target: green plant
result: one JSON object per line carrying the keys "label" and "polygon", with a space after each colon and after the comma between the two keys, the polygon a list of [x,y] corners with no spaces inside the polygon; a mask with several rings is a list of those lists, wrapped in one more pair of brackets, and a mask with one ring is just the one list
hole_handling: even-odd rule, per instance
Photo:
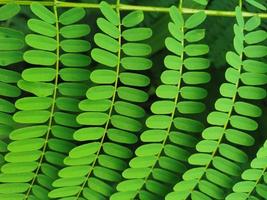
{"label": "green plant", "polygon": [[[135,199],[146,200],[200,200],[225,199],[230,200],[267,199],[267,169],[265,107],[267,74],[266,13],[256,13],[258,9],[266,11],[266,1],[246,0],[221,2],[217,0],[143,1],[124,0],[110,1],[84,0],[80,2],[46,1],[0,1],[0,15],[0,161],[1,165],[0,182],[0,200],[41,200],[50,199],[73,200],[131,200]],[[214,18],[220,16],[220,21]],[[229,9],[236,11],[223,11]]]}

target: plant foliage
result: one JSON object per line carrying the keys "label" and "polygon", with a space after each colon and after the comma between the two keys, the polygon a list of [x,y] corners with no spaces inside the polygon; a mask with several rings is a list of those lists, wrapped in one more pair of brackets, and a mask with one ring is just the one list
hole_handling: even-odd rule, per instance
{"label": "plant foliage", "polygon": [[[163,200],[222,200],[267,200],[267,164],[266,117],[267,51],[266,14],[248,13],[259,11],[266,11],[266,1],[246,0],[240,2],[211,0],[165,1],[125,0],[109,1],[85,0],[80,2],[36,1],[0,2],[0,168],[0,200],[44,200],[49,199],[72,200]],[[233,11],[226,12],[216,11],[228,9]],[[236,17],[227,19],[224,15]]]}

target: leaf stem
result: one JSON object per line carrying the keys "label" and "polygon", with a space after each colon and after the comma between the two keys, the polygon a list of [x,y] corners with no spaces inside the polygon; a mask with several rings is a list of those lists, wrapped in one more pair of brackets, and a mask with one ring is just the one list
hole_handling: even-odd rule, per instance
{"label": "leaf stem", "polygon": [[57,7],[55,6],[53,7],[56,21],[55,25],[56,27],[57,32],[56,37],[57,44],[56,53],[57,58],[56,63],[55,70],[56,68],[56,76],[54,82],[54,88],[52,105],[51,107],[49,120],[48,125],[48,127],[45,139],[45,143],[42,149],[42,153],[40,159],[38,163],[38,166],[36,170],[33,178],[28,189],[24,199],[26,200],[28,199],[31,192],[32,188],[35,183],[40,170],[41,170],[41,166],[45,157],[45,153],[47,149],[48,145],[48,142],[51,131],[54,115],[54,114],[56,107],[56,101],[58,84],[59,68],[59,55],[60,51],[59,42],[59,29],[58,18]]}
{"label": "leaf stem", "polygon": [[[102,149],[103,149],[103,145],[105,141],[110,123],[112,115],[114,109],[114,105],[116,100],[117,90],[119,83],[120,66],[121,54],[121,45],[122,41],[121,34],[121,19],[118,26],[118,27],[120,34],[118,41],[120,47],[118,51],[118,58],[116,70],[116,79],[114,85],[114,90],[111,101],[111,105],[108,114],[108,120],[105,125],[104,130],[104,134],[101,139],[100,143],[100,147],[96,153],[95,159],[91,165],[91,168],[86,177],[85,181],[82,183],[81,188],[75,198],[75,200],[78,200],[82,193],[82,192],[86,185],[88,181],[88,180],[93,172],[94,168],[97,164],[98,159]],[[117,0],[116,6],[116,10],[120,20],[121,17],[120,14],[119,4],[120,6],[120,0]]]}
{"label": "leaf stem", "polygon": [[[49,1],[30,1],[26,0],[22,1],[16,0],[0,0],[0,5],[12,2],[14,2],[20,5],[29,5],[34,2],[38,2],[44,5],[45,6],[68,7],[78,7],[94,9],[99,9],[100,5],[99,4],[89,3],[64,2],[59,1],[55,2]],[[168,7],[164,7],[146,6],[134,5],[120,4],[119,7],[120,11],[140,10],[146,12],[159,12],[166,13],[170,12]],[[188,8],[183,8],[181,10],[183,14],[192,14],[196,13],[200,11],[204,11],[208,16],[229,17],[235,17],[235,12],[233,11],[210,10],[195,9],[189,8]],[[257,15],[261,18],[267,18],[267,13],[260,13],[246,12],[242,12],[244,18],[245,17],[249,17]],[[115,8],[118,6],[114,3],[111,7]]]}

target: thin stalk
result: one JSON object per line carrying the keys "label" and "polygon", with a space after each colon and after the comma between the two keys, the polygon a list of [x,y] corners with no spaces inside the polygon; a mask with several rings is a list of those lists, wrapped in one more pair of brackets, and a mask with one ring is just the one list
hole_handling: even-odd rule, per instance
{"label": "thin stalk", "polygon": [[[24,0],[26,1],[12,0],[0,0],[0,5],[2,5],[7,3],[14,2],[20,5],[29,5],[34,2],[37,2],[42,4],[45,6],[67,7],[79,7],[91,9],[98,9],[100,4],[88,3],[64,2],[58,1],[56,3],[48,1],[30,1]],[[120,4],[119,7],[120,11],[124,11],[139,10],[146,12],[161,12],[165,13],[169,12],[169,8],[167,7],[144,6],[135,5]],[[181,10],[183,14],[192,14],[196,13],[200,11],[204,11],[208,16],[229,17],[235,17],[235,11],[231,11],[211,10],[194,9],[188,8],[182,8],[182,10]],[[261,18],[267,18],[267,13],[259,13],[247,12],[243,12],[243,17],[250,17],[256,15],[257,15]],[[114,4],[112,7],[115,8],[118,6]]]}

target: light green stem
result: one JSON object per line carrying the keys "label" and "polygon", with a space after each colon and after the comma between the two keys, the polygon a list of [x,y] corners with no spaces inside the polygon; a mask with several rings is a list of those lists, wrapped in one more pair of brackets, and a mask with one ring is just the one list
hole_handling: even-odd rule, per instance
{"label": "light green stem", "polygon": [[[46,6],[67,7],[79,7],[86,8],[97,9],[99,8],[99,4],[87,3],[64,2],[58,1],[56,3],[48,1],[32,1],[4,0],[0,0],[0,5],[5,4],[10,2],[14,2],[20,5],[29,5],[34,2],[38,2]],[[169,8],[168,7],[164,7],[144,6],[134,5],[120,4],[119,6],[119,10],[123,11],[124,10],[140,10],[146,12],[169,12]],[[230,11],[210,10],[203,10],[206,14],[210,16],[234,17],[236,16],[234,11]],[[260,13],[246,12],[242,12],[244,18],[245,17],[250,17],[256,15],[257,15],[261,18],[267,18],[267,13]],[[182,8],[182,13],[187,14],[192,14],[201,11],[203,11],[200,9]],[[117,5],[112,5],[113,9],[117,7]]]}

